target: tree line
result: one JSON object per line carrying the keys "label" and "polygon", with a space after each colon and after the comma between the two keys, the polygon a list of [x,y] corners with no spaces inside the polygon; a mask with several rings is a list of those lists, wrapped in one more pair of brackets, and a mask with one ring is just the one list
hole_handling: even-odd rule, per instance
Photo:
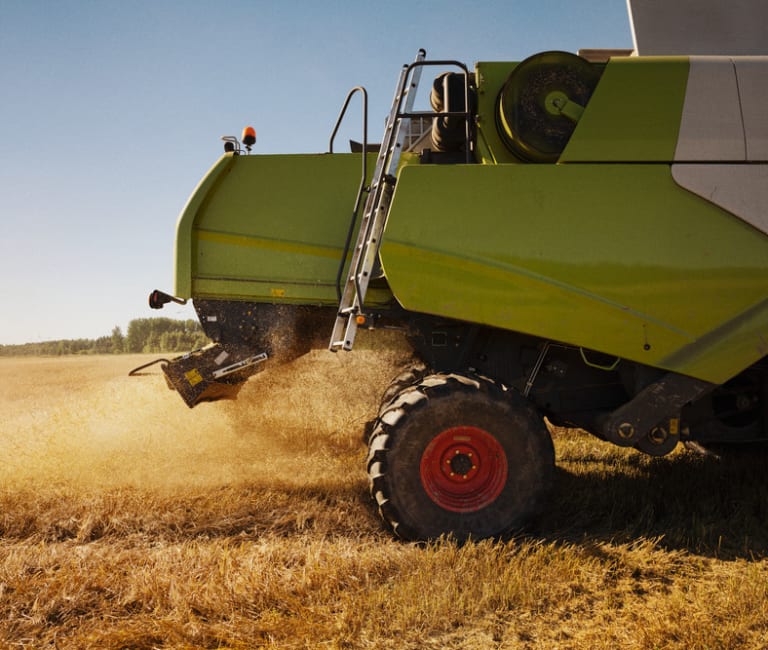
{"label": "tree line", "polygon": [[210,342],[197,321],[191,319],[181,320],[160,317],[136,319],[130,321],[125,336],[119,326],[115,326],[110,335],[99,337],[95,339],[68,339],[11,345],[0,345],[0,356],[56,356],[76,354],[164,353],[169,352],[185,352],[205,346]]}

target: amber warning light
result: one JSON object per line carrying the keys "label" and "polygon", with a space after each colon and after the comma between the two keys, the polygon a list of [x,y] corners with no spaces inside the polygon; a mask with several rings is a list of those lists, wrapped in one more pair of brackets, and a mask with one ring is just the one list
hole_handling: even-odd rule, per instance
{"label": "amber warning light", "polygon": [[250,126],[246,126],[243,130],[241,138],[244,145],[248,152],[250,152],[252,147],[256,141],[256,133],[254,128]]}

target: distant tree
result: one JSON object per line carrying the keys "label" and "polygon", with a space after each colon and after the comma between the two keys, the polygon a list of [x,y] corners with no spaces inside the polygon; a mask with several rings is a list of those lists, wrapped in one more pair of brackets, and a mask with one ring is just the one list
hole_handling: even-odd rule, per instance
{"label": "distant tree", "polygon": [[107,336],[103,336],[98,338],[94,341],[90,351],[100,354],[107,354],[111,352],[112,348],[112,344],[111,337]]}
{"label": "distant tree", "polygon": [[130,321],[125,339],[124,349],[128,352],[173,352],[188,351],[205,345],[209,342],[198,323],[190,319],[183,321],[166,318],[145,318]]}
{"label": "distant tree", "polygon": [[127,330],[125,345],[125,351],[132,353],[142,352],[147,337],[148,329],[148,319],[135,319],[130,321]]}
{"label": "distant tree", "polygon": [[119,326],[115,326],[112,331],[111,336],[111,352],[115,354],[121,353],[124,351],[125,343],[125,339]]}
{"label": "distant tree", "polygon": [[191,319],[183,320],[176,320],[168,318],[145,318],[130,321],[126,336],[117,325],[112,330],[111,335],[100,337],[96,339],[77,339],[55,340],[14,345],[0,345],[0,356],[27,356],[83,354],[107,354],[127,352],[148,352],[152,353],[175,352],[185,352],[203,347],[210,342],[197,322]]}

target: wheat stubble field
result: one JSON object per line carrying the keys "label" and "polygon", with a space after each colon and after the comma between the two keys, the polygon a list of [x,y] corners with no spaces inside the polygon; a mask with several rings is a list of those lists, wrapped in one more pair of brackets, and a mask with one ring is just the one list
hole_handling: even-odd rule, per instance
{"label": "wheat stubble field", "polygon": [[359,350],[343,356],[320,351],[251,379],[236,402],[209,403],[190,411],[165,385],[158,368],[132,378],[126,372],[152,357],[135,356],[0,359],[0,647],[5,648],[641,648],[768,648],[768,457],[760,451],[721,460],[680,451],[665,459],[652,459],[603,444],[579,432],[554,432],[558,463],[557,486],[548,513],[527,536],[457,546],[446,540],[422,547],[398,542],[382,529],[368,502],[361,428],[376,408],[379,394],[404,359],[403,353]]}

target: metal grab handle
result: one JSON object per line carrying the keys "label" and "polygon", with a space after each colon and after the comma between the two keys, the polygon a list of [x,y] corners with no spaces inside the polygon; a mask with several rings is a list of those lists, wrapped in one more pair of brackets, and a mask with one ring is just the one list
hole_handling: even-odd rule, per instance
{"label": "metal grab handle", "polygon": [[333,153],[333,142],[353,95],[359,91],[362,95],[362,122],[363,130],[362,153],[362,164],[361,177],[352,213],[351,221],[346,238],[336,278],[336,284],[337,300],[341,302],[342,294],[341,286],[344,268],[357,221],[363,194],[366,190],[367,172],[368,116],[368,97],[366,89],[360,85],[350,90],[343,105],[330,139],[328,153]]}
{"label": "metal grab handle", "polygon": [[333,145],[334,141],[352,97],[355,93],[360,92],[363,97],[362,115],[363,135],[363,152],[366,152],[367,145],[368,123],[368,97],[366,89],[361,86],[356,86],[350,90],[345,100],[330,138],[328,153],[333,153]]}

